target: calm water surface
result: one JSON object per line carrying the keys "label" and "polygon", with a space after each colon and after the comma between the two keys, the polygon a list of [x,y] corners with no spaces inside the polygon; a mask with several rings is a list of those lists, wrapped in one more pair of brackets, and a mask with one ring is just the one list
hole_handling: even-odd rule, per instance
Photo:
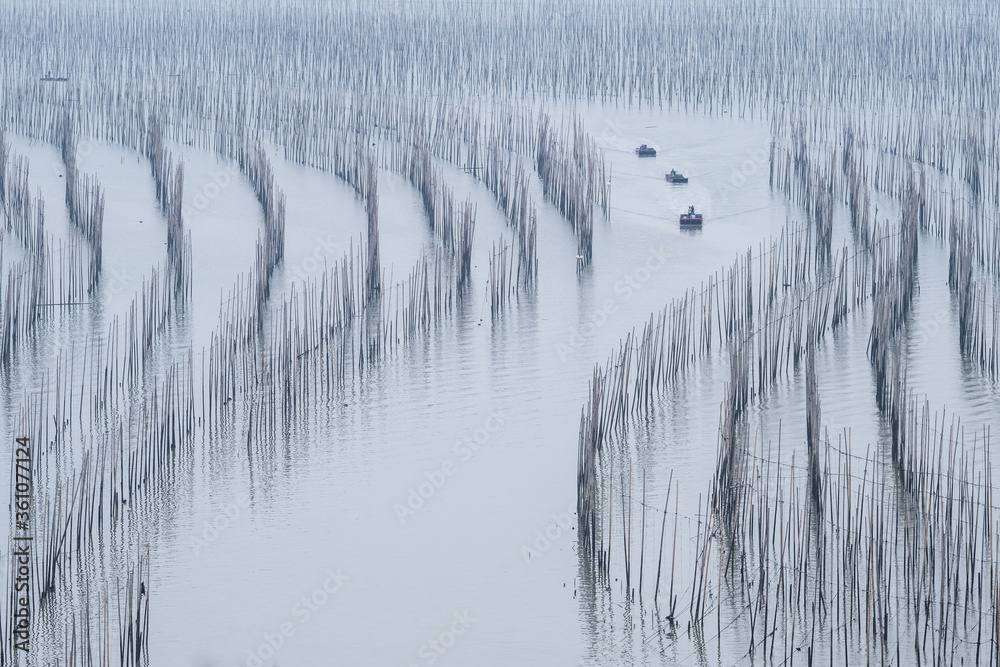
{"label": "calm water surface", "polygon": [[[656,632],[651,609],[624,609],[614,597],[581,588],[574,517],[578,426],[591,374],[633,327],[641,327],[649,315],[803,215],[767,186],[770,133],[761,121],[585,106],[579,110],[611,163],[611,216],[595,224],[593,265],[578,274],[574,232],[532,185],[538,208],[539,285],[494,321],[487,303],[488,248],[500,238],[513,239],[489,192],[467,174],[444,166],[457,196],[477,203],[473,288],[452,318],[428,337],[357,377],[351,387],[271,446],[270,456],[249,462],[239,432],[201,439],[147,504],[129,511],[143,514],[152,556],[152,665],[547,665],[736,662],[740,655],[701,655],[689,637]],[[104,334],[111,319],[122,316],[151,269],[166,262],[166,225],[158,212],[147,162],[128,149],[97,143],[80,158],[80,170],[97,174],[107,192],[102,293],[82,312],[65,315],[4,387],[4,424],[8,432],[24,391],[35,391],[41,370],[54,364],[55,350]],[[220,302],[251,267],[262,214],[250,187],[238,172],[206,151],[175,145],[185,162],[185,221],[193,239],[193,302],[167,338],[172,353],[201,352],[218,326]],[[662,505],[670,472],[681,483],[680,516],[695,522],[714,470],[719,412],[729,361],[717,355],[699,362],[631,433],[652,506]],[[933,241],[922,242],[919,285],[906,350],[912,388],[974,427],[992,420],[998,403],[996,388],[964,364],[958,351],[956,318],[947,284],[947,251]],[[286,162],[272,146],[276,178],[288,197],[286,257],[274,284],[278,295],[340,258],[366,231],[365,206],[334,176]],[[866,349],[871,314],[863,309],[821,343],[816,357],[825,426],[832,435],[850,430],[851,449],[863,453],[882,437]],[[394,282],[404,279],[421,254],[434,245],[417,192],[401,176],[379,173],[381,257]],[[801,452],[805,433],[804,378],[795,372],[751,409],[750,428]],[[12,149],[30,158],[32,184],[46,197],[46,227],[60,238],[70,235],[63,206],[57,149],[20,138]],[[681,233],[675,219],[690,204],[707,215],[703,231]],[[691,177],[687,186],[669,186],[662,175],[674,167]],[[631,149],[644,142],[661,150],[655,159],[637,159]],[[838,210],[835,248],[847,238],[847,218]],[[679,558],[688,558],[693,546],[681,544]]]}

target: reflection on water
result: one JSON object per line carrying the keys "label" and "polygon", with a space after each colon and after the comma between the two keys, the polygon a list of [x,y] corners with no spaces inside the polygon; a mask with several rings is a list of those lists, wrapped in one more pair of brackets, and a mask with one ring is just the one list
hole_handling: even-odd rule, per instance
{"label": "reflection on water", "polygon": [[[494,319],[488,314],[488,246],[509,231],[486,191],[470,179],[449,173],[461,198],[471,193],[479,204],[472,288],[451,319],[424,340],[356,375],[344,391],[284,432],[257,457],[248,457],[240,422],[206,434],[180,457],[147,502],[128,508],[145,530],[133,539],[151,545],[155,610],[150,628],[152,664],[250,665],[275,633],[281,634],[278,664],[429,664],[431,654],[449,665],[727,663],[740,655],[719,653],[718,643],[671,624],[664,608],[620,604],[624,582],[594,582],[569,530],[529,562],[522,555],[553,519],[574,503],[578,427],[593,368],[665,303],[684,294],[802,214],[768,189],[767,170],[757,163],[771,140],[766,127],[753,121],[672,114],[646,109],[615,113],[616,133],[597,136],[613,165],[611,215],[594,226],[594,262],[578,275],[574,232],[549,204],[539,210],[537,288]],[[650,542],[660,536],[659,511],[668,506],[688,529],[704,519],[717,450],[719,407],[729,375],[728,360],[710,356],[688,371],[623,438],[634,450],[647,502],[635,510]],[[56,351],[104,334],[115,315],[121,317],[151,267],[163,262],[165,230],[145,171],[121,167],[135,155],[103,145],[86,165],[106,183],[121,180],[122,197],[107,226],[109,268],[119,275],[85,312],[66,312],[4,380],[4,431],[10,434],[23,393],[37,391],[41,370],[53,366]],[[219,324],[219,301],[251,264],[261,216],[251,189],[237,177],[186,219],[194,238],[194,302],[170,332],[168,352],[200,354]],[[989,421],[997,406],[997,389],[961,361],[947,279],[947,251],[927,242],[920,255],[920,290],[914,305],[906,348],[912,386],[974,427]],[[342,255],[365,229],[365,210],[347,187],[331,176],[274,158],[276,177],[288,195],[287,256],[273,283],[280,294]],[[871,313],[861,310],[817,348],[824,426],[834,433],[851,430],[851,448],[861,452],[885,442],[866,353]],[[416,193],[398,176],[380,173],[382,261],[397,281],[433,243]],[[804,380],[799,369],[752,408],[746,432],[777,440],[802,457],[805,429]],[[225,167],[212,154],[183,147],[189,191],[197,192]],[[691,204],[706,215],[704,229],[680,229],[677,216]],[[663,148],[656,159],[638,160],[630,148],[644,141]],[[475,439],[487,419],[499,410],[505,422],[481,443]],[[51,158],[51,147],[15,145],[34,162]],[[663,182],[667,163],[691,177],[684,187]],[[588,106],[581,111],[589,127],[599,127],[606,109]],[[676,544],[678,564],[694,560],[697,544]],[[331,572],[342,574],[342,585],[316,602]],[[715,611],[724,627],[743,612],[725,604]],[[643,564],[643,587],[656,586],[656,563]],[[476,620],[442,641],[457,616]],[[683,602],[692,582],[677,579],[673,591]],[[742,647],[741,624],[735,624],[732,646]],[[402,522],[396,506],[412,510]],[[847,224],[838,210],[838,231]]]}

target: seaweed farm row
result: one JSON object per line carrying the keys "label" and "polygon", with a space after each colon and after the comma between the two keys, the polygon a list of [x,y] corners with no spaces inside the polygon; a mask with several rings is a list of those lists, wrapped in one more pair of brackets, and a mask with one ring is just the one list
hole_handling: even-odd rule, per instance
{"label": "seaweed farm row", "polygon": [[[483,2],[175,3],[34,0],[0,5],[0,429],[12,451],[0,665],[291,664],[794,664],[975,664],[1000,661],[991,429],[998,396],[1000,159],[996,38],[1000,8],[981,0],[955,6],[886,0],[653,2],[648,0]],[[697,204],[705,229],[678,230],[677,215]],[[662,176],[675,167],[690,179],[668,186]],[[649,144],[658,154],[639,160],[633,147]]]}

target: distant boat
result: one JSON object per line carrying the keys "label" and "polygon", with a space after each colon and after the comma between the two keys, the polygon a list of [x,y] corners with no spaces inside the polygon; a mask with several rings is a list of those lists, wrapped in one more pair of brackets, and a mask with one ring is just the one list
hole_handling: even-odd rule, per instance
{"label": "distant boat", "polygon": [[680,223],[681,227],[701,227],[703,223],[703,215],[700,213],[695,213],[694,206],[689,206],[688,212],[680,215]]}
{"label": "distant boat", "polygon": [[688,178],[679,173],[674,170],[665,175],[667,182],[676,184],[688,182]]}
{"label": "distant boat", "polygon": [[635,149],[637,156],[642,157],[655,157],[657,153],[655,149],[646,145],[647,144],[642,144],[641,146]]}

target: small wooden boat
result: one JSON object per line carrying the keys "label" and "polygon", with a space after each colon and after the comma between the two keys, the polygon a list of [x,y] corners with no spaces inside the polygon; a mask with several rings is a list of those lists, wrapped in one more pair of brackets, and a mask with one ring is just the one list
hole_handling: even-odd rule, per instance
{"label": "small wooden boat", "polygon": [[679,173],[672,169],[665,177],[667,182],[675,184],[680,184],[688,182],[688,178]]}
{"label": "small wooden boat", "polygon": [[657,153],[655,149],[646,145],[647,144],[642,144],[641,146],[635,149],[637,156],[642,157],[655,157]]}
{"label": "small wooden boat", "polygon": [[703,215],[700,213],[695,213],[694,206],[689,206],[688,212],[680,215],[680,224],[682,228],[700,228],[703,223]]}

